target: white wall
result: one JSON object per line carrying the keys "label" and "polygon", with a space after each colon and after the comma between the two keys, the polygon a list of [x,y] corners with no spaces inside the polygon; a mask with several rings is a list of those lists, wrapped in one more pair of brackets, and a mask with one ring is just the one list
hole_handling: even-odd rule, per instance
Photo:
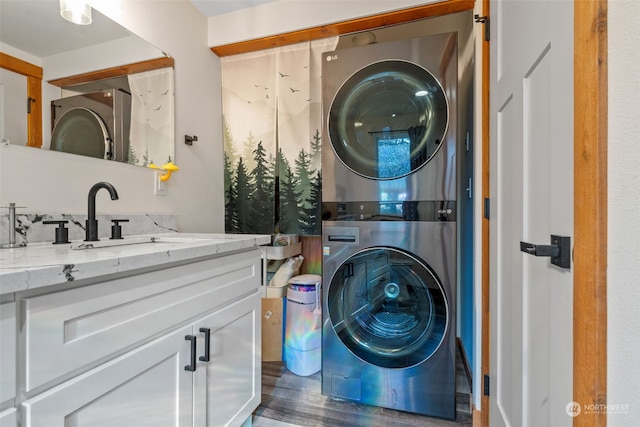
{"label": "white wall", "polygon": [[637,426],[640,415],[640,370],[637,364],[640,353],[640,228],[640,151],[638,144],[640,136],[640,110],[637,103],[640,98],[640,26],[637,21],[640,14],[640,2],[636,0],[608,0],[608,37],[609,69],[608,119],[609,123],[608,144],[608,258],[607,276],[608,298],[608,385],[608,404],[629,405],[627,413],[622,407],[618,410],[608,409],[608,426]]}
{"label": "white wall", "polygon": [[[95,183],[102,180],[111,182],[119,192],[120,200],[113,202],[99,193],[97,210],[99,214],[176,214],[180,231],[201,232],[223,232],[224,203],[223,194],[220,74],[220,61],[209,49],[207,43],[207,19],[188,0],[156,1],[122,0],[122,13],[106,9],[96,2],[95,7],[134,33],[171,55],[175,59],[176,149],[175,163],[181,168],[168,183],[168,195],[163,197],[153,195],[153,171],[145,168],[26,147],[0,146],[0,206],[6,206],[10,201],[27,207],[26,212],[51,213],[85,213],[88,190]],[[184,144],[184,134],[199,136],[193,147]]]}

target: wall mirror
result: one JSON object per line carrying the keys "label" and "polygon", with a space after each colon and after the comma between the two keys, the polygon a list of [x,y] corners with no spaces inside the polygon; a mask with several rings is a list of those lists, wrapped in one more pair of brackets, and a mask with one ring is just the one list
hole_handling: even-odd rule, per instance
{"label": "wall mirror", "polygon": [[161,165],[170,160],[174,162],[174,89],[173,58],[94,9],[91,25],[75,25],[60,17],[59,0],[2,0],[0,5],[0,137],[16,145],[25,145],[124,162],[144,166],[151,162]]}

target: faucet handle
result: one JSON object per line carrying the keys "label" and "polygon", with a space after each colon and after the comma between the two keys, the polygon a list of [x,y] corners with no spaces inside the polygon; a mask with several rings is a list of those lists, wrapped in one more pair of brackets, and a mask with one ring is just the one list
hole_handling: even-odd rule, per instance
{"label": "faucet handle", "polygon": [[59,226],[55,230],[55,240],[52,244],[61,244],[70,243],[68,239],[68,229],[64,226],[70,221],[66,220],[45,220],[42,224],[55,224]]}
{"label": "faucet handle", "polygon": [[111,228],[112,233],[111,234],[111,238],[109,239],[123,239],[122,234],[122,229],[120,225],[121,222],[129,222],[129,219],[113,219],[111,220],[113,224]]}

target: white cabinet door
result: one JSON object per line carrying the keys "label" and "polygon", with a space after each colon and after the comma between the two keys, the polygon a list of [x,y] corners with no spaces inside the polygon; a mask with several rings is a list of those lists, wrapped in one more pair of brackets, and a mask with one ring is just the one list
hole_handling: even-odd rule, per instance
{"label": "white cabinet door", "polygon": [[[208,333],[210,338],[209,362],[199,361],[194,376],[194,406],[196,410],[194,425],[199,427],[240,426],[249,417],[259,404],[261,399],[261,329],[260,325],[261,307],[261,293],[260,290],[196,322],[194,332],[198,335],[199,347],[198,356],[207,354],[204,336]],[[209,332],[203,332],[202,328],[207,328]]]}
{"label": "white cabinet door", "polygon": [[0,304],[0,404],[14,399],[16,390],[16,306],[15,302],[8,302]]}
{"label": "white cabinet door", "polygon": [[23,403],[24,427],[121,427],[125,426],[146,427],[188,427],[193,425],[192,373],[183,368],[190,363],[190,344],[184,337],[191,334],[193,327],[189,325],[161,337],[28,400]]}

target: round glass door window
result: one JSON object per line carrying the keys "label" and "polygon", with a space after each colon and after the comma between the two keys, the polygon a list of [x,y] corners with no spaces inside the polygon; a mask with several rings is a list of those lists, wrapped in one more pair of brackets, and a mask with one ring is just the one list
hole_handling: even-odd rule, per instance
{"label": "round glass door window", "polygon": [[110,143],[110,138],[106,126],[101,118],[95,113],[89,109],[77,107],[67,111],[59,120],[56,124],[52,133],[51,150],[83,155],[97,158],[110,159],[111,154]]}
{"label": "round glass door window", "polygon": [[404,368],[416,365],[430,358],[437,350],[443,341],[448,325],[448,311],[446,297],[439,281],[432,270],[411,254],[393,248],[377,247],[364,250],[348,258],[333,275],[328,292],[328,313],[333,328],[346,347],[359,358],[373,365],[390,368]]}
{"label": "round glass door window", "polygon": [[371,179],[395,179],[411,174],[427,163],[436,153],[442,144],[448,127],[448,102],[441,85],[431,73],[416,64],[398,60],[374,63],[356,72],[339,89],[331,105],[328,119],[328,130],[332,146],[339,159],[350,169],[356,173]]}

